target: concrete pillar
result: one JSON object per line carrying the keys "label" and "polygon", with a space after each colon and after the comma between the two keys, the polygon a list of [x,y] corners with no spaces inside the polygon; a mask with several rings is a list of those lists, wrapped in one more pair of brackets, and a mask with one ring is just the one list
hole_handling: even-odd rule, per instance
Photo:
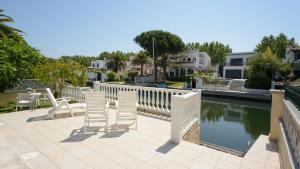
{"label": "concrete pillar", "polygon": [[244,79],[244,68],[242,68],[241,71],[241,79]]}
{"label": "concrete pillar", "polygon": [[181,68],[178,68],[178,73],[179,71],[178,75],[180,78],[181,74]]}
{"label": "concrete pillar", "polygon": [[185,68],[185,76],[187,76],[187,68]]}
{"label": "concrete pillar", "polygon": [[280,125],[279,120],[281,118],[283,110],[283,106],[284,90],[277,90],[271,89],[270,91],[272,95],[271,116],[270,130],[269,139],[271,141],[277,141],[278,138]]}

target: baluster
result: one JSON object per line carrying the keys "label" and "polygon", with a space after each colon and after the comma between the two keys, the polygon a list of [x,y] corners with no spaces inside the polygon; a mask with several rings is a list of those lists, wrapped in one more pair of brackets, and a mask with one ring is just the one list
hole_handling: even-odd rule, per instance
{"label": "baluster", "polygon": [[165,110],[166,112],[170,112],[169,109],[169,93],[171,92],[167,91],[166,90],[166,94],[165,97],[166,95],[165,100]]}

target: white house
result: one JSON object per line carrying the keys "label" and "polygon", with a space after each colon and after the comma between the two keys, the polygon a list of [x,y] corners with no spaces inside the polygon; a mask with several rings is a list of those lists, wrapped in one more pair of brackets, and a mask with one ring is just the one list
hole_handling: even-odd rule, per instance
{"label": "white house", "polygon": [[104,60],[93,60],[95,61],[91,61],[91,65],[88,68],[88,73],[87,71],[88,79],[92,81],[97,80],[103,81],[106,77],[102,72],[106,70],[107,69],[106,65],[106,61]]}
{"label": "white house", "polygon": [[226,62],[223,68],[223,77],[226,78],[240,79],[244,79],[244,72],[246,68],[248,59],[256,54],[255,52],[241,52],[237,53],[229,53],[226,57]]}
{"label": "white house", "polygon": [[106,61],[104,60],[93,60],[95,61],[91,61],[91,66],[89,67],[94,68],[106,69]]}
{"label": "white house", "polygon": [[211,67],[211,59],[209,55],[205,52],[199,52],[198,50],[188,49],[187,51],[183,52],[179,58],[180,59],[177,59],[175,63],[171,65],[168,71],[169,75],[169,77],[175,77],[186,76],[195,72],[196,71],[200,70],[207,69],[210,67]]}
{"label": "white house", "polygon": [[294,63],[300,63],[300,49],[299,47],[295,47],[289,46],[286,49],[285,60],[286,64],[287,62]]}

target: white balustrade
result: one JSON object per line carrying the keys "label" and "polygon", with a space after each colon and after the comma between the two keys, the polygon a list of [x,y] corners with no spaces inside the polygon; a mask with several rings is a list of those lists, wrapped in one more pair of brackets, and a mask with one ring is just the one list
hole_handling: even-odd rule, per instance
{"label": "white balustrade", "polygon": [[199,124],[198,126],[200,127],[200,122],[201,100],[201,90],[198,92],[193,92],[183,95],[174,95],[172,96],[172,100],[171,107],[172,105],[171,116],[172,116],[171,121],[171,141],[176,144],[179,144],[183,137],[195,123]]}
{"label": "white balustrade", "polygon": [[171,109],[171,96],[175,94],[178,95],[183,95],[188,93],[192,91],[186,90],[169,89],[163,88],[146,87],[138,86],[124,85],[95,82],[94,83],[94,90],[99,91],[105,91],[107,100],[116,101],[117,99],[117,91],[135,91],[137,92],[137,96],[138,108],[146,111],[150,111],[157,112],[170,115]]}
{"label": "white balustrade", "polygon": [[69,97],[73,100],[75,100],[79,102],[84,102],[85,100],[84,92],[86,91],[90,91],[92,89],[88,87],[79,87],[69,86],[65,86],[64,88],[63,86],[62,95],[64,97]]}

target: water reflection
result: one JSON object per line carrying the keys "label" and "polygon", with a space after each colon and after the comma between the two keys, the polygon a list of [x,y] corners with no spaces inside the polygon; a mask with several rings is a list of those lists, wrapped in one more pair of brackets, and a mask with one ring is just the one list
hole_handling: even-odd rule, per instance
{"label": "water reflection", "polygon": [[269,133],[270,121],[270,104],[268,103],[252,102],[239,100],[227,99],[208,97],[203,97],[202,100],[201,123],[201,129],[200,134],[201,140],[221,146],[233,149],[244,152],[247,150],[249,140],[252,144],[261,133],[266,135]]}

